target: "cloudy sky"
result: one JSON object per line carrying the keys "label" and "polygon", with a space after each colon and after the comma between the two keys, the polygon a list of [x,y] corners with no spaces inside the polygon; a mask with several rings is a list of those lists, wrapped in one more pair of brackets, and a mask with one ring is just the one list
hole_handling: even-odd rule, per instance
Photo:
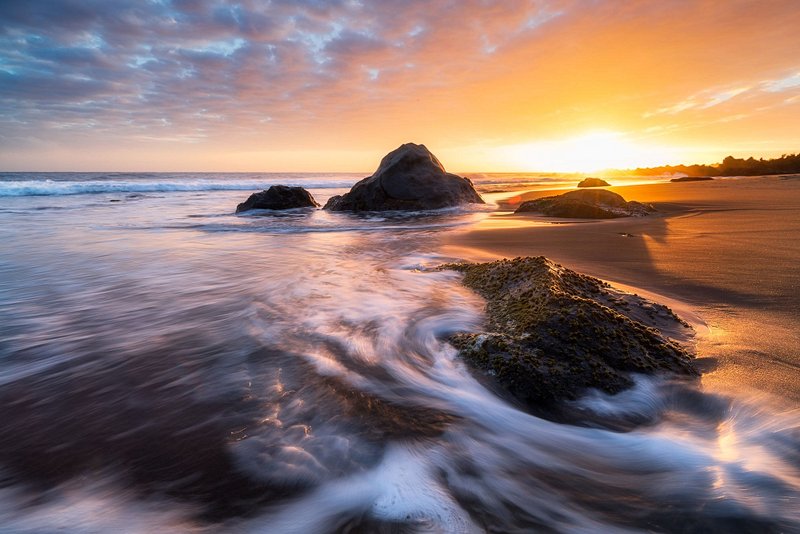
{"label": "cloudy sky", "polygon": [[800,5],[796,0],[727,1],[497,0],[274,0],[270,1],[178,0],[0,0],[0,170],[91,170],[370,171],[384,153],[407,141],[426,143],[452,171],[590,170],[599,167],[718,161],[727,154],[769,156],[800,150]]}

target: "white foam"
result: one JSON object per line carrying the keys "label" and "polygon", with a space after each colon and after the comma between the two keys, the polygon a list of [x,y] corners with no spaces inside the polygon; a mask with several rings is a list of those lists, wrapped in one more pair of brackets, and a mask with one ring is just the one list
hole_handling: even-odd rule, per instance
{"label": "white foam", "polygon": [[[111,193],[157,193],[180,192],[262,190],[278,182],[274,180],[270,181],[214,179],[177,179],[173,180],[85,180],[73,181],[29,180],[0,181],[0,197],[37,196],[54,196]],[[352,181],[329,181],[304,181],[296,183],[286,182],[286,185],[296,185],[313,189],[347,188],[352,185]]]}
{"label": "white foam", "polygon": [[82,480],[51,489],[36,502],[32,502],[24,495],[9,489],[0,489],[0,532],[17,533],[68,532],[79,534],[101,534],[109,532],[119,532],[148,534],[154,532],[195,533],[207,530],[188,519],[194,511],[175,502],[161,501],[148,502],[135,499],[133,492],[127,493],[108,479]]}
{"label": "white foam", "polygon": [[247,532],[261,532],[266,531],[284,534],[330,531],[335,526],[332,522],[341,516],[366,514],[374,519],[412,524],[421,532],[475,533],[482,532],[435,477],[433,460],[437,451],[415,448],[402,444],[395,444],[388,447],[381,463],[368,472],[325,484],[309,495],[291,504],[281,508],[275,514],[265,515],[240,527]]}
{"label": "white foam", "polygon": [[592,390],[583,397],[572,403],[576,407],[599,415],[610,416],[637,415],[649,417],[657,414],[665,408],[665,398],[659,387],[664,381],[641,375],[633,376],[635,383],[634,387],[613,395],[605,393],[599,390]]}
{"label": "white foam", "polygon": [[448,492],[436,479],[432,472],[432,467],[425,453],[403,446],[394,446],[388,450],[376,473],[372,477],[371,483],[379,492],[369,511],[376,518],[394,521],[408,521],[445,529],[448,532],[471,532],[478,531],[466,513],[453,499]]}

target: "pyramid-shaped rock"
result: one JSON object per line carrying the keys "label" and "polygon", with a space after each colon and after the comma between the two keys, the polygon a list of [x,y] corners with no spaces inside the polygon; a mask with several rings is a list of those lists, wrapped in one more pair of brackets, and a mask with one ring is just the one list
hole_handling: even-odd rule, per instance
{"label": "pyramid-shaped rock", "polygon": [[429,210],[471,203],[484,203],[469,179],[448,173],[436,157],[423,145],[407,143],[386,155],[373,175],[357,182],[347,194],[332,197],[326,204],[324,209],[335,211]]}

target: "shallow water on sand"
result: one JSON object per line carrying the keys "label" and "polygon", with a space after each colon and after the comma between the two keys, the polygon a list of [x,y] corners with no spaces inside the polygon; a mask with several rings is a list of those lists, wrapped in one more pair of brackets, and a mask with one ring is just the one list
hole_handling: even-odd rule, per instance
{"label": "shallow water on sand", "polygon": [[[526,414],[475,379],[444,340],[449,333],[479,326],[483,302],[460,285],[456,273],[425,270],[449,259],[438,254],[440,235],[486,216],[486,210],[446,210],[430,214],[357,216],[316,211],[267,216],[232,214],[244,194],[230,191],[162,191],[154,193],[105,192],[91,195],[19,196],[0,200],[0,493],[0,526],[11,532],[71,531],[434,532],[792,531],[800,529],[800,415],[777,410],[768,398],[739,398],[700,390],[698,385],[640,377],[634,389],[614,397],[593,393],[572,404],[573,423],[555,422]],[[320,201],[338,190],[311,190]]]}

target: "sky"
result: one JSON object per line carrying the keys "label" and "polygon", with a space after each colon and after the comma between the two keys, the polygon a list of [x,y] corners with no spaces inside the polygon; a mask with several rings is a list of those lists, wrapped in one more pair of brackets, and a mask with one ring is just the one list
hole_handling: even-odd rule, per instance
{"label": "sky", "polygon": [[797,0],[659,0],[375,0],[241,0],[0,0],[0,171],[372,171],[384,154],[405,142],[425,143],[451,172],[587,171],[678,163],[713,163],[728,155],[770,157],[800,151],[800,9]]}

